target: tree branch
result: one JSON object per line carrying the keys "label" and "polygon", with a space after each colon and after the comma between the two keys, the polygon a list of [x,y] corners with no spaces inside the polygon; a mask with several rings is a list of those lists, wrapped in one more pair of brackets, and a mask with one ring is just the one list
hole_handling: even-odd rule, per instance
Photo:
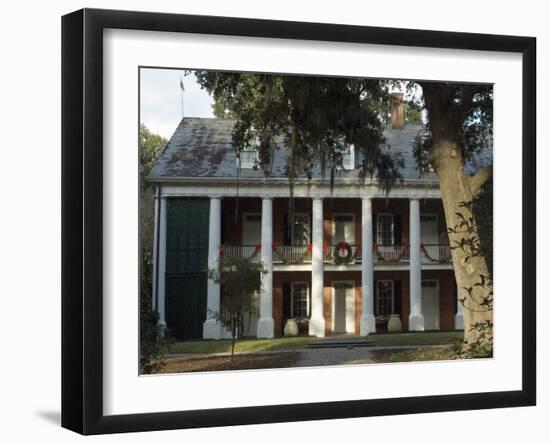
{"label": "tree branch", "polygon": [[469,184],[472,195],[474,195],[486,182],[492,175],[493,171],[493,166],[488,166],[488,167],[481,169],[474,175],[468,177]]}

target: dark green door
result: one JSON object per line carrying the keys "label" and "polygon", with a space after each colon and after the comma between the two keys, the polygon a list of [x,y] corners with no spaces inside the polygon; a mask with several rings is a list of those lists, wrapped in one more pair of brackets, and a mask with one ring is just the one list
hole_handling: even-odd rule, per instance
{"label": "dark green door", "polygon": [[208,238],[209,214],[209,199],[174,198],[167,200],[166,277],[166,316],[167,326],[175,338],[182,339],[202,338],[202,325],[206,318],[207,280]]}

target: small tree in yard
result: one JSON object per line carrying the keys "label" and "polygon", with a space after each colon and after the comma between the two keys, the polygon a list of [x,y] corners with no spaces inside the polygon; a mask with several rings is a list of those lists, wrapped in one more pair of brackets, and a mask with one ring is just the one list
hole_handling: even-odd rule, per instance
{"label": "small tree in yard", "polygon": [[222,325],[231,331],[232,342],[231,351],[231,359],[233,359],[236,339],[240,335],[245,319],[250,318],[255,315],[257,310],[255,300],[255,294],[260,290],[261,284],[261,275],[265,272],[261,263],[252,261],[252,259],[243,257],[232,257],[220,255],[218,269],[209,269],[209,278],[220,284],[223,289],[223,296],[221,302],[221,313],[211,313]]}

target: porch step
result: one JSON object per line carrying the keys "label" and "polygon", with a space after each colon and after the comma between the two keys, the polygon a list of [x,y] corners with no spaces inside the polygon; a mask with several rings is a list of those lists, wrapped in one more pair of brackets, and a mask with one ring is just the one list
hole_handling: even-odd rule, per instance
{"label": "porch step", "polygon": [[345,348],[349,349],[358,348],[370,347],[375,346],[375,342],[362,337],[360,338],[332,338],[328,337],[330,338],[321,339],[310,343],[306,345],[306,348],[313,349],[340,348]]}

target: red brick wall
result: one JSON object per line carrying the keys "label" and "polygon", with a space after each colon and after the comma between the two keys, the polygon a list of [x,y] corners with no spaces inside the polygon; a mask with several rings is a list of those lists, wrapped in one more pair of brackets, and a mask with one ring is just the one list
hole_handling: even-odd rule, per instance
{"label": "red brick wall", "polygon": [[[242,239],[242,221],[243,213],[256,213],[261,214],[261,198],[239,198],[238,207],[239,207],[238,216],[235,223],[235,198],[223,198],[222,203],[222,239],[223,243],[240,244]],[[361,225],[362,215],[360,199],[335,199],[324,199],[324,241],[332,245],[332,217],[334,213],[352,213],[355,217],[355,233],[356,243],[361,244]],[[373,213],[392,213],[401,215],[402,233],[403,242],[407,242],[409,237],[409,201],[405,199],[373,199]],[[288,198],[274,198],[273,203],[273,241],[280,244],[284,243],[285,217],[288,213]],[[445,219],[441,201],[434,199],[424,199],[419,201],[421,213],[434,213],[438,215],[439,227],[441,235],[441,242],[447,243]],[[311,198],[295,198],[295,213],[311,213]]]}

